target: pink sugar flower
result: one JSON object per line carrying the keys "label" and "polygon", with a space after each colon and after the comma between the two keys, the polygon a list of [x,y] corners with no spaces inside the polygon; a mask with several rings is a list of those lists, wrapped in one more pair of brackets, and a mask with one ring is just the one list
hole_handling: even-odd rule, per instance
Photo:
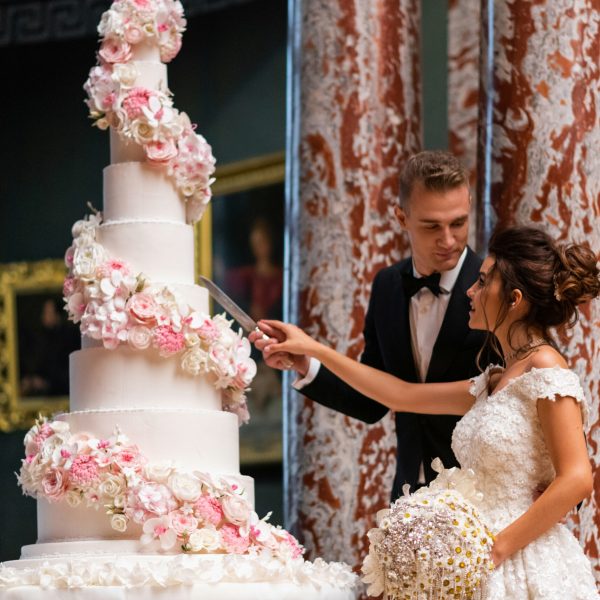
{"label": "pink sugar flower", "polygon": [[159,141],[154,141],[147,144],[144,147],[148,159],[154,162],[161,163],[167,163],[177,156],[178,149],[172,139],[163,142]]}
{"label": "pink sugar flower", "polygon": [[74,483],[81,486],[88,486],[93,482],[99,478],[99,471],[98,466],[92,456],[86,455],[78,455],[73,460],[70,470],[70,477],[73,482]]}
{"label": "pink sugar flower", "polygon": [[154,347],[158,348],[161,356],[169,356],[180,352],[185,346],[185,338],[182,332],[176,332],[170,325],[162,325],[153,329],[153,343]]}
{"label": "pink sugar flower", "polygon": [[139,471],[145,462],[143,457],[135,446],[131,446],[123,449],[113,455],[114,462],[121,469],[129,468],[135,471]]}
{"label": "pink sugar flower", "polygon": [[218,525],[223,518],[223,511],[217,499],[206,495],[203,495],[194,503],[194,514],[207,524]]}
{"label": "pink sugar flower", "polygon": [[143,524],[143,534],[140,539],[141,543],[146,546],[154,547],[158,546],[163,550],[168,550],[174,547],[177,541],[177,533],[170,528],[169,517],[163,517],[150,519]]}
{"label": "pink sugar flower", "polygon": [[130,119],[134,119],[140,116],[143,108],[148,106],[149,100],[152,94],[151,91],[145,88],[137,87],[130,91],[122,102],[123,108]]}
{"label": "pink sugar flower", "polygon": [[185,535],[189,536],[198,526],[198,520],[193,515],[187,514],[179,510],[177,511],[170,512],[168,516],[170,520],[171,528],[176,532],[179,537],[183,537]]}
{"label": "pink sugar flower", "polygon": [[100,57],[108,63],[123,63],[128,62],[131,58],[131,46],[125,41],[113,36],[105,38],[102,43],[99,52]]}
{"label": "pink sugar flower", "polygon": [[196,331],[197,334],[204,340],[212,344],[214,342],[218,340],[221,334],[219,329],[215,323],[209,318],[204,320],[204,321]]}
{"label": "pink sugar flower", "polygon": [[113,259],[109,259],[102,264],[97,270],[97,276],[100,278],[110,278],[112,273],[116,271],[120,272],[124,277],[130,275],[130,269],[128,264],[124,261]]}
{"label": "pink sugar flower", "polygon": [[177,508],[177,503],[168,487],[162,484],[148,482],[144,482],[137,491],[134,498],[132,498],[134,505],[149,513],[156,515],[166,515]]}
{"label": "pink sugar flower", "polygon": [[132,295],[127,302],[126,309],[133,318],[140,323],[146,325],[151,325],[155,323],[158,310],[158,305],[151,294],[140,292]]}
{"label": "pink sugar flower", "polygon": [[240,533],[240,528],[231,524],[224,524],[219,531],[221,536],[222,543],[227,552],[233,554],[244,554],[247,550],[250,544],[250,539],[246,536],[242,536]]}
{"label": "pink sugar flower", "polygon": [[303,555],[303,548],[296,539],[296,538],[286,531],[283,531],[283,537],[282,544],[288,547],[288,549],[291,553],[292,558],[296,559]]}
{"label": "pink sugar flower", "polygon": [[73,277],[66,277],[63,283],[63,296],[67,297],[70,296],[74,293],[76,287],[76,283]]}
{"label": "pink sugar flower", "polygon": [[57,501],[61,500],[67,491],[68,483],[68,478],[66,472],[61,468],[56,468],[50,467],[42,479],[42,489],[45,497],[50,501]]}

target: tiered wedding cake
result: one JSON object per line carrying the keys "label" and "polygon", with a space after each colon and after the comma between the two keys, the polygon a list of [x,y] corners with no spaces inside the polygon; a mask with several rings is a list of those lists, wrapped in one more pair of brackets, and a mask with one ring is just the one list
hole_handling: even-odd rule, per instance
{"label": "tiered wedding cake", "polygon": [[248,344],[223,316],[209,317],[206,289],[194,285],[193,226],[208,201],[214,160],[205,139],[196,134],[186,115],[174,109],[167,86],[166,63],[177,53],[185,23],[180,3],[172,0],[115,0],[98,27],[103,39],[98,62],[86,84],[90,113],[100,128],[110,128],[111,164],[105,168],[103,216],[97,213],[73,226],[74,241],[66,256],[69,273],[64,288],[69,316],[82,327],[82,349],[71,355],[70,413],[38,422],[27,435],[20,482],[25,492],[38,498],[38,544],[23,547],[21,560],[5,563],[0,570],[0,599],[138,599],[155,597],[192,600],[248,599],[352,599],[353,576],[345,565],[303,561],[301,547],[289,533],[260,519],[253,509],[253,480],[239,473],[238,422],[247,419],[244,395],[255,371]]}

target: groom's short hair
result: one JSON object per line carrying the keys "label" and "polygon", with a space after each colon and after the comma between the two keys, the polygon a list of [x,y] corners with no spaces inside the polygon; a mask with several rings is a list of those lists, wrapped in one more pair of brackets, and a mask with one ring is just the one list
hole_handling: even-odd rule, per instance
{"label": "groom's short hair", "polygon": [[448,191],[463,186],[469,187],[469,173],[456,156],[446,151],[424,151],[410,156],[400,174],[399,198],[401,207],[406,209],[415,184],[420,183],[428,190],[441,192]]}

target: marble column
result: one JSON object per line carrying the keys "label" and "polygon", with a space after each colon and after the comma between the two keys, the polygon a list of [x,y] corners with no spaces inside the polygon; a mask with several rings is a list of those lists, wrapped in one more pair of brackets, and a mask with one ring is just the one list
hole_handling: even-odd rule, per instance
{"label": "marble column", "polygon": [[458,157],[469,171],[473,201],[471,207],[471,223],[469,244],[473,249],[477,249],[476,235],[477,209],[476,195],[478,110],[479,100],[480,26],[480,10],[481,0],[448,0],[448,104],[447,108],[448,120],[448,150]]}
{"label": "marble column", "polygon": [[[294,3],[290,36],[291,82],[289,92],[291,137],[288,148],[288,207],[289,239],[288,317],[328,344],[353,357],[359,357],[363,346],[362,331],[371,283],[377,270],[399,259],[408,249],[391,211],[398,195],[398,175],[404,159],[421,148],[421,123],[419,49],[419,0],[305,0]],[[374,525],[374,513],[388,504],[395,468],[395,438],[391,416],[372,427],[334,412],[293,393],[286,403],[287,521],[304,542],[309,557],[321,556],[359,566],[367,551],[366,531]]]}
{"label": "marble column", "polygon": [[449,132],[448,145],[449,151],[459,158],[471,173],[471,186],[475,187],[476,175],[479,86],[480,32],[480,10],[481,0],[449,0],[448,5],[448,128]]}
{"label": "marble column", "polygon": [[[484,242],[496,218],[498,224],[533,224],[543,228],[559,241],[588,242],[596,252],[600,252],[600,172],[598,168],[600,97],[600,0],[490,0],[482,3],[485,36],[482,53],[489,59],[483,64],[482,77],[485,84],[480,126],[482,144],[478,167],[482,184],[484,205],[492,209],[482,221],[479,232]],[[591,558],[600,582],[599,543],[600,509],[600,423],[598,409],[600,384],[600,302],[596,301],[582,308],[581,318],[573,329],[558,336],[571,365],[580,375],[591,402],[591,430],[588,441],[595,471],[595,492],[570,523]]]}

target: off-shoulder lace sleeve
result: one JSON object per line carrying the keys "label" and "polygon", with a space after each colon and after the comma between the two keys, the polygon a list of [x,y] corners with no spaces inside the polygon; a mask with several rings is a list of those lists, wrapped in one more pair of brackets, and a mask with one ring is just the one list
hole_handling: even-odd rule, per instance
{"label": "off-shoulder lace sleeve", "polygon": [[533,400],[545,399],[556,400],[557,397],[573,397],[580,405],[582,412],[584,424],[584,428],[587,428],[589,408],[579,377],[572,370],[557,366],[546,368],[533,368],[522,376],[519,383],[522,391]]}
{"label": "off-shoulder lace sleeve", "polygon": [[483,395],[487,395],[489,388],[489,383],[492,372],[500,368],[498,365],[491,364],[480,374],[470,379],[471,385],[470,383],[469,393],[476,399]]}

